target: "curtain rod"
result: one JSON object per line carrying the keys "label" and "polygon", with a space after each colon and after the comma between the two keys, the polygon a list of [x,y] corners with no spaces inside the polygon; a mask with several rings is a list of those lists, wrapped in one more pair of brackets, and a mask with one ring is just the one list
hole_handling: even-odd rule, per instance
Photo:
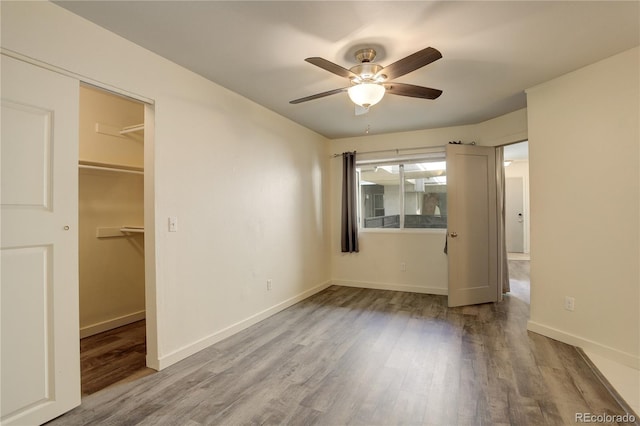
{"label": "curtain rod", "polygon": [[[369,154],[389,152],[394,152],[398,155],[400,151],[407,151],[423,149],[441,149],[445,148],[448,144],[459,145],[476,145],[476,141],[469,142],[467,143],[459,141],[452,141],[447,144],[443,145],[431,146],[426,146],[407,148],[398,148],[381,150],[371,151],[364,151],[360,152],[356,151],[358,154]],[[334,158],[342,156],[342,153],[336,153],[330,157]]]}
{"label": "curtain rod", "polygon": [[[361,152],[357,151],[357,154],[369,154],[389,152],[394,152],[398,155],[400,151],[408,151],[422,149],[441,149],[446,147],[446,145],[440,145],[436,146],[425,146],[409,148],[400,148],[390,149],[371,151],[365,151]],[[332,155],[332,158],[334,158],[342,156],[342,153],[337,153]],[[475,142],[471,143],[475,145]]]}

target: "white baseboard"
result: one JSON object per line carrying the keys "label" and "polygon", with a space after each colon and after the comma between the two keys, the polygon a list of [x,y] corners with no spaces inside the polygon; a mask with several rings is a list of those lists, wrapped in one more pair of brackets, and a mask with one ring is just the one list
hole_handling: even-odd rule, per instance
{"label": "white baseboard", "polygon": [[[281,311],[329,287],[332,283],[328,281],[303,292],[296,296],[292,297],[269,308],[205,337],[198,340],[188,345],[171,352],[166,355],[160,356],[157,362],[150,363],[159,370],[163,369],[218,342],[239,332]],[[149,360],[147,362],[149,366]]]}
{"label": "white baseboard", "polygon": [[528,330],[568,344],[579,347],[586,351],[598,354],[606,358],[637,370],[640,369],[640,357],[634,355],[599,343],[570,333],[529,320],[526,326]]}
{"label": "white baseboard", "polygon": [[361,281],[339,280],[332,280],[332,284],[341,286],[362,288],[397,291],[419,293],[425,294],[444,295],[448,294],[448,288],[438,288],[426,287],[407,285],[388,283],[367,282]]}
{"label": "white baseboard", "polygon": [[88,337],[93,335],[139,321],[145,319],[145,311],[143,310],[115,318],[80,328],[80,338]]}
{"label": "white baseboard", "polygon": [[[592,367],[597,369],[596,375],[601,375],[609,383],[604,385],[607,387],[611,386],[617,394],[613,397],[617,399],[621,398],[636,414],[636,418],[639,418],[636,413],[640,413],[640,370],[626,366],[599,355],[591,351],[581,351],[587,357],[590,362]],[[624,404],[618,401],[624,410]]]}

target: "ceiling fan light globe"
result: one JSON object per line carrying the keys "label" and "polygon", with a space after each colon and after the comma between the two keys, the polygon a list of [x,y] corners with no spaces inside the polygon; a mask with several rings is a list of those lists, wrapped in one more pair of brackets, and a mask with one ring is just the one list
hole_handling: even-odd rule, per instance
{"label": "ceiling fan light globe", "polygon": [[367,108],[378,103],[384,97],[385,89],[382,85],[374,83],[363,83],[352,86],[348,89],[348,94],[351,100],[357,105]]}

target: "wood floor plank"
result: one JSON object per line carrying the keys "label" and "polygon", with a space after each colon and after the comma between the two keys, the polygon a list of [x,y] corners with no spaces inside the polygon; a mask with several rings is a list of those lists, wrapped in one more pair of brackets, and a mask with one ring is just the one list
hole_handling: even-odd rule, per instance
{"label": "wood floor plank", "polygon": [[[574,423],[576,412],[624,414],[622,409],[605,389],[573,347],[527,331],[528,309],[528,262],[516,261],[512,290],[502,302],[468,307],[448,308],[446,296],[429,295],[333,286],[253,326],[158,373],[87,396],[80,407],[54,421],[51,425],[247,425],[251,424],[326,425],[558,425]],[[104,345],[116,344],[115,336],[102,336]]]}

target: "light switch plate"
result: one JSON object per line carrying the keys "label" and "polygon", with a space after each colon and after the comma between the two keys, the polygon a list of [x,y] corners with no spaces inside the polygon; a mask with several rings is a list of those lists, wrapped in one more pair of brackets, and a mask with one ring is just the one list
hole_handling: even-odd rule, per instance
{"label": "light switch plate", "polygon": [[169,217],[168,228],[169,226],[169,232],[177,232],[178,228],[178,221],[177,217],[173,216],[171,217]]}

